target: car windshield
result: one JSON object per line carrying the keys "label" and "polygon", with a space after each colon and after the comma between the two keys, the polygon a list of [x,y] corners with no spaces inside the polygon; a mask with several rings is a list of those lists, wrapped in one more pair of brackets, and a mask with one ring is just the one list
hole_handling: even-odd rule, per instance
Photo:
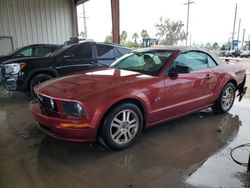
{"label": "car windshield", "polygon": [[60,54],[65,51],[73,45],[66,45],[64,46],[63,46],[52,53],[50,53],[45,57],[52,56],[56,56]]}
{"label": "car windshield", "polygon": [[166,62],[169,57],[172,53],[172,51],[160,50],[161,51],[141,52],[136,52],[130,53],[122,57],[109,66],[112,68],[121,69],[134,71],[150,75],[157,75],[160,71],[163,66]]}

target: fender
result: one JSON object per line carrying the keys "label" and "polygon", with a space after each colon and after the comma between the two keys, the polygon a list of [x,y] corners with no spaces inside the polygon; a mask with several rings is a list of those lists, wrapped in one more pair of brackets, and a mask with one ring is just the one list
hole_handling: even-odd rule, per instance
{"label": "fender", "polygon": [[[145,97],[144,93],[140,93],[140,95],[129,95],[115,98],[115,99],[109,102],[108,100],[108,104],[103,107],[100,106],[94,113],[92,121],[93,121],[93,125],[97,126],[95,127],[97,130],[104,116],[108,111],[111,107],[120,102],[126,100],[135,100],[139,102],[142,106],[145,112],[145,117],[147,117],[150,110],[150,103],[146,96]],[[101,101],[105,101],[105,98],[104,100]]]}

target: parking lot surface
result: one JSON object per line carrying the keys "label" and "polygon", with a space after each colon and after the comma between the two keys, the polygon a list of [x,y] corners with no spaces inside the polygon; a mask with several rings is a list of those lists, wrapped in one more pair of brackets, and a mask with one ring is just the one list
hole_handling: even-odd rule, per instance
{"label": "parking lot surface", "polygon": [[[242,102],[236,102],[228,114],[216,115],[209,109],[172,121],[164,123],[158,126],[145,130],[137,142],[131,147],[125,150],[117,152],[110,151],[95,143],[79,143],[67,142],[51,138],[45,135],[38,130],[27,105],[30,99],[26,94],[6,92],[2,87],[0,93],[0,187],[6,188],[63,187],[84,187],[89,188],[94,187],[137,187],[150,188],[155,187],[159,188],[164,187],[250,187],[250,176],[245,167],[239,166],[232,161],[229,154],[231,148],[244,143],[250,142],[250,97],[249,90]],[[248,67],[248,88],[250,81],[250,60],[242,59],[243,63]],[[248,160],[245,152],[235,154],[242,160]]]}

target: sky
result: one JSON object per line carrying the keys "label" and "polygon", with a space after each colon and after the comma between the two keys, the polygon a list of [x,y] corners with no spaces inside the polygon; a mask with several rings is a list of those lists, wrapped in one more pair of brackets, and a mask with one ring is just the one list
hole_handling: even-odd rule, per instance
{"label": "sky", "polygon": [[[192,0],[194,3],[190,5],[189,32],[191,35],[191,43],[202,44],[218,42],[221,45],[226,42],[232,37],[234,17],[236,2],[238,5],[238,9],[236,21],[235,32],[238,32],[239,19],[241,19],[241,25],[239,37],[241,42],[243,34],[243,29],[246,28],[245,36],[245,40],[249,40],[250,30],[250,15],[249,10],[250,4],[250,0]],[[151,1],[147,0],[120,0],[120,31],[126,30],[128,34],[128,39],[131,39],[133,34],[136,33],[140,36],[141,30],[146,29],[151,37],[155,38],[157,32],[155,28],[155,24],[159,23],[160,16],[175,21],[181,20],[184,24],[183,30],[186,30],[187,16],[187,5],[183,5],[189,0],[155,0]],[[112,27],[111,14],[111,7],[110,0],[91,0],[85,3],[85,7],[88,38],[101,42],[105,40],[106,36],[111,34]],[[83,8],[80,4],[78,7],[78,15],[79,31],[83,31],[83,19],[82,12]],[[237,39],[237,33],[235,33],[235,39]]]}

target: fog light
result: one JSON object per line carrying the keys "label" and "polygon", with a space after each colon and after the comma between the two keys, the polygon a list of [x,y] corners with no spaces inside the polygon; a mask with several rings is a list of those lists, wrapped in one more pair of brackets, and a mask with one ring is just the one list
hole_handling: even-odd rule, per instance
{"label": "fog light", "polygon": [[67,128],[85,128],[89,126],[89,124],[87,123],[71,124],[69,123],[60,123],[60,127]]}

